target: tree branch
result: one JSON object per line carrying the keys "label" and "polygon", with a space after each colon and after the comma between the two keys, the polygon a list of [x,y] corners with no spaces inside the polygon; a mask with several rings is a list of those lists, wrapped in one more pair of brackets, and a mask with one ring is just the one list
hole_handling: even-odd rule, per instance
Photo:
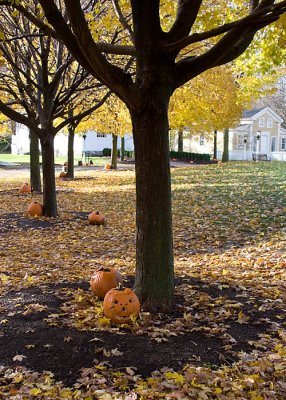
{"label": "tree branch", "polygon": [[123,14],[118,2],[118,0],[112,0],[112,4],[116,14],[118,18],[124,29],[126,29],[132,42],[134,42],[134,34],[131,27],[128,23],[124,15]]}
{"label": "tree branch", "polygon": [[29,127],[29,128],[34,130],[39,135],[41,131],[37,125],[35,125],[31,119],[27,117],[22,113],[16,111],[10,107],[8,106],[0,100],[0,111],[5,115],[12,120],[22,124]]}
{"label": "tree branch", "polygon": [[59,125],[56,129],[58,131],[60,130],[67,125],[73,122],[78,121],[78,123],[84,118],[89,115],[97,109],[102,105],[104,104],[104,103],[109,97],[112,93],[111,91],[110,91],[105,94],[105,95],[101,100],[92,107],[85,111],[75,116],[71,117],[68,118]]}
{"label": "tree branch", "polygon": [[269,21],[258,25],[250,27],[248,30],[243,27],[239,27],[230,31],[225,35],[209,50],[200,56],[194,57],[190,57],[178,62],[176,66],[175,88],[180,86],[201,73],[210,68],[224,64],[233,60],[243,53],[253,40],[253,37],[257,31],[267,25]]}
{"label": "tree branch", "polygon": [[138,96],[136,88],[129,74],[125,74],[119,67],[114,66],[107,61],[102,54],[101,51],[94,41],[90,32],[79,0],[65,0],[66,9],[73,32],[69,28],[55,4],[55,2],[50,0],[39,0],[44,10],[49,23],[53,25],[61,39],[65,44],[69,50],[78,61],[85,68],[97,79],[101,81],[113,91],[131,107],[133,107],[134,102],[138,101]]}
{"label": "tree branch", "polygon": [[166,52],[171,53],[178,52],[189,45],[195,43],[218,36],[231,30],[235,28],[244,27],[244,26],[249,27],[249,24],[265,23],[266,26],[270,21],[274,21],[278,19],[280,14],[284,13],[286,10],[286,0],[282,1],[282,2],[275,5],[266,6],[263,8],[256,7],[256,9],[247,16],[239,20],[229,23],[223,25],[206,32],[199,33],[195,33],[176,42],[168,44],[165,47]]}
{"label": "tree branch", "polygon": [[199,10],[202,4],[202,0],[178,0],[177,14],[176,19],[170,31],[168,32],[167,37],[168,42],[176,42],[188,35],[193,25],[196,20]]}

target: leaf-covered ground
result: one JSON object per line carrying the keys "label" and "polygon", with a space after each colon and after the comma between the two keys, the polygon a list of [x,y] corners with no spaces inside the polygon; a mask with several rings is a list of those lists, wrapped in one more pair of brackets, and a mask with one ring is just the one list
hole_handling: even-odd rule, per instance
{"label": "leaf-covered ground", "polygon": [[[58,201],[60,217],[56,219],[30,218],[25,215],[30,196],[17,193],[21,183],[28,179],[28,171],[0,169],[0,398],[12,400],[27,399],[143,400],[164,399],[242,399],[265,400],[286,398],[286,239],[286,163],[261,162],[179,167],[172,169],[174,244],[176,280],[176,304],[171,315],[151,315],[143,311],[137,321],[128,326],[114,326],[102,315],[102,303],[91,294],[89,281],[92,271],[101,266],[115,266],[124,276],[126,285],[132,286],[135,266],[135,199],[133,170],[106,171],[94,168],[76,171],[76,180],[57,180]],[[88,225],[87,216],[91,210],[99,210],[107,216],[108,223],[105,228]],[[42,195],[34,195],[40,202]]]}

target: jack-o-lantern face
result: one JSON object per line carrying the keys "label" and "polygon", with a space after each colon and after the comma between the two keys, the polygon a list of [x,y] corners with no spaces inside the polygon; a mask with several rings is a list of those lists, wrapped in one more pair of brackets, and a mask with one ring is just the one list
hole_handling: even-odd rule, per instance
{"label": "jack-o-lantern face", "polygon": [[104,315],[108,318],[113,322],[117,324],[123,324],[131,322],[131,316],[137,317],[140,311],[140,303],[135,293],[129,288],[119,288],[114,289],[110,289],[105,296],[103,304]]}

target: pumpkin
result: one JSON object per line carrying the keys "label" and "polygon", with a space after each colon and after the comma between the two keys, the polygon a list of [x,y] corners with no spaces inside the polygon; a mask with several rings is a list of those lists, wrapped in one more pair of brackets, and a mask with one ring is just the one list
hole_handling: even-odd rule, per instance
{"label": "pumpkin", "polygon": [[108,170],[112,169],[111,164],[106,164],[105,167],[106,170]]}
{"label": "pumpkin", "polygon": [[65,178],[67,175],[67,173],[63,171],[61,171],[59,175],[59,178]]}
{"label": "pumpkin", "polygon": [[32,201],[29,205],[27,211],[28,215],[33,216],[42,216],[43,214],[43,205],[35,201]]}
{"label": "pumpkin", "polygon": [[131,316],[137,317],[140,311],[140,303],[138,298],[132,289],[122,287],[120,284],[119,286],[108,291],[104,297],[103,306],[104,315],[108,318],[113,322],[117,324],[125,324],[131,322]]}
{"label": "pumpkin", "polygon": [[118,284],[123,282],[122,276],[118,270],[111,268],[100,268],[91,276],[90,283],[91,289],[96,296],[101,299],[103,299],[106,294],[109,290],[118,286]]}
{"label": "pumpkin", "polygon": [[92,211],[88,216],[88,221],[90,225],[104,225],[106,221],[105,216],[99,213],[100,212],[96,212]]}
{"label": "pumpkin", "polygon": [[31,184],[25,183],[24,182],[20,189],[20,193],[31,193],[32,191],[32,189],[30,185]]}

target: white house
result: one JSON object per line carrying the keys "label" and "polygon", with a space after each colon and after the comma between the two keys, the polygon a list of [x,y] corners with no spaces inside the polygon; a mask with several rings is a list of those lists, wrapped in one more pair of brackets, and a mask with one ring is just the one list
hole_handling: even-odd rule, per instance
{"label": "white house", "polygon": [[[76,134],[74,140],[74,152],[75,156],[82,157],[85,152],[91,152],[95,154],[101,155],[104,148],[112,148],[112,134],[103,134],[92,131],[88,131],[84,134]],[[12,136],[11,151],[12,154],[22,154],[29,153],[30,149],[29,130],[25,125],[19,124],[17,122],[14,132]],[[56,135],[54,143],[55,151],[55,156],[67,156],[68,140],[68,136],[64,133],[60,133]],[[125,151],[134,151],[133,136],[125,134]],[[119,138],[118,143],[118,149],[120,149],[121,141]]]}
{"label": "white house", "polygon": [[[112,134],[99,133],[92,131],[87,131],[83,136],[83,141],[82,152],[91,152],[96,154],[101,155],[104,148],[112,149]],[[132,135],[124,134],[124,147],[125,151],[134,151],[134,147]],[[118,137],[117,146],[119,150],[121,147],[121,141]]]}
{"label": "white house", "polygon": [[[238,126],[229,130],[229,160],[252,160],[258,158],[262,159],[286,161],[286,130],[281,126],[283,119],[269,107],[245,111]],[[213,154],[214,148],[214,133],[188,136],[184,133],[183,150],[187,152],[204,153]],[[223,149],[223,132],[217,132],[217,158],[221,160]],[[174,150],[177,150],[177,139],[176,136],[172,144]]]}

